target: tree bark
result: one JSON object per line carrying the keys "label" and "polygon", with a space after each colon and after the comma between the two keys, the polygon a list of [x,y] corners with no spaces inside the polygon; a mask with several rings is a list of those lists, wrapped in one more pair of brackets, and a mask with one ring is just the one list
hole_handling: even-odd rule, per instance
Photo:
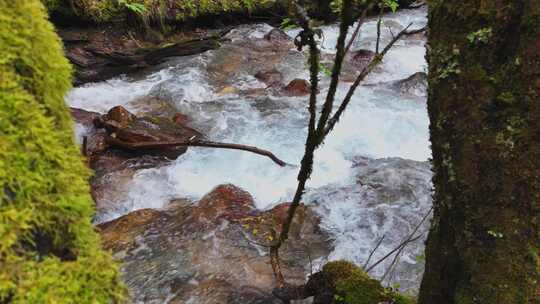
{"label": "tree bark", "polygon": [[419,296],[419,304],[474,303],[489,304],[540,303],[540,26],[540,0],[467,0],[445,1],[430,1],[428,50],[429,72],[429,87],[428,109],[431,123],[430,130],[433,155],[435,213],[426,248],[426,268]]}

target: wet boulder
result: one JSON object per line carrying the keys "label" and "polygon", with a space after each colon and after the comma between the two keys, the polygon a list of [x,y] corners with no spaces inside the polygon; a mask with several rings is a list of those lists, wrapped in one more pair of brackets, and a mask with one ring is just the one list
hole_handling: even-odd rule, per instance
{"label": "wet boulder", "polygon": [[[362,49],[357,50],[351,50],[347,55],[344,60],[344,62],[340,76],[340,80],[346,82],[354,82],[361,71],[366,68],[375,56],[375,52],[370,50]],[[332,68],[334,63],[335,54],[327,53],[321,53],[321,63],[329,72]]]}
{"label": "wet boulder", "polygon": [[278,85],[282,82],[283,78],[283,77],[282,73],[275,69],[270,69],[272,70],[266,70],[257,72],[254,76],[255,78],[269,86],[273,86]]}
{"label": "wet boulder", "polygon": [[[132,294],[134,302],[155,303],[185,303],[190,301],[203,304],[218,303],[282,303],[270,293],[275,283],[268,255],[268,249],[258,244],[269,243],[280,228],[275,225],[281,218],[288,206],[284,205],[263,212],[256,209],[250,194],[232,185],[220,185],[195,204],[182,199],[174,200],[163,210],[144,209],[136,211],[110,222],[99,225],[105,247],[113,252],[116,258],[121,259],[124,281]],[[293,225],[289,240],[282,249],[281,256],[285,278],[292,283],[303,284],[306,276],[311,272],[310,260],[327,256],[330,250],[326,235],[319,228],[320,218],[310,209],[302,204]]]}
{"label": "wet boulder", "polygon": [[309,82],[307,80],[296,78],[298,79],[294,79],[285,86],[282,91],[284,95],[291,96],[305,96],[310,94],[310,90],[311,86]]}
{"label": "wet boulder", "polygon": [[266,34],[265,33],[264,39],[268,41],[287,42],[291,42],[292,40],[293,39],[282,30],[277,28],[274,28],[271,30]]}
{"label": "wet boulder", "polygon": [[369,64],[376,54],[373,51],[369,50],[361,49],[355,51],[351,53],[350,57],[348,58],[350,63],[361,69],[365,67]]}
{"label": "wet boulder", "polygon": [[104,152],[108,148],[108,144],[106,142],[106,133],[104,129],[95,128],[94,121],[102,115],[99,113],[76,108],[70,108],[70,112],[76,124],[77,135],[81,138],[77,139],[82,146],[82,153],[87,156],[92,156]]}
{"label": "wet boulder", "polygon": [[138,117],[131,113],[121,106],[113,107],[107,114],[95,120],[96,127],[104,127],[107,131],[106,142],[111,146],[117,148],[141,154],[146,154],[162,156],[174,159],[187,151],[187,146],[176,145],[173,143],[192,141],[203,137],[201,133],[193,129],[183,125],[175,123],[172,119],[161,117],[144,116]]}
{"label": "wet boulder", "polygon": [[410,76],[405,79],[396,81],[391,85],[392,89],[397,90],[400,94],[418,96],[423,97],[427,96],[427,89],[428,85],[427,80],[427,74],[423,72],[418,72]]}

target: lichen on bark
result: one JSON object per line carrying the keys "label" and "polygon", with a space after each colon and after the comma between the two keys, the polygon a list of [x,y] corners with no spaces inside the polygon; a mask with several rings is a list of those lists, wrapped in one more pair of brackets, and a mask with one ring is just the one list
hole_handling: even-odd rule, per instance
{"label": "lichen on bark", "polygon": [[540,121],[540,2],[531,0],[462,0],[458,1],[430,1],[429,17],[428,59],[430,67],[428,109],[431,123],[430,129],[433,154],[435,214],[426,249],[426,269],[419,297],[419,303],[427,304],[500,303],[540,303],[540,275],[537,254],[540,250],[540,147],[539,143]]}
{"label": "lichen on bark", "polygon": [[124,289],[119,279],[118,269],[110,255],[101,249],[100,239],[90,221],[94,213],[93,204],[89,192],[88,180],[90,173],[84,164],[73,138],[73,124],[64,101],[64,96],[71,85],[71,67],[63,55],[61,43],[52,26],[47,20],[44,6],[37,0],[14,1],[10,0],[0,0],[0,108],[0,303],[119,303],[125,299]]}

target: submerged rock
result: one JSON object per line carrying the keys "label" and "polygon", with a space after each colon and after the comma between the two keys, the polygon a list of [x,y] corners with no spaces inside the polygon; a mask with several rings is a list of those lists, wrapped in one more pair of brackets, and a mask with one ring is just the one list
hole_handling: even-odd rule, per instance
{"label": "submerged rock", "polygon": [[[116,257],[122,261],[123,276],[135,302],[154,303],[217,303],[281,303],[270,293],[275,284],[272,270],[269,262],[268,249],[256,243],[269,243],[276,228],[275,223],[280,221],[285,207],[281,205],[271,210],[262,212],[255,209],[251,195],[243,190],[232,185],[221,185],[205,196],[196,205],[184,200],[175,200],[164,210],[145,209],[136,211],[113,221],[100,225],[105,248],[112,250]],[[326,256],[330,249],[326,235],[318,228],[319,218],[308,207],[301,205],[293,225],[289,240],[283,248],[281,255],[284,274],[289,282],[302,284],[311,270],[309,260]]]}

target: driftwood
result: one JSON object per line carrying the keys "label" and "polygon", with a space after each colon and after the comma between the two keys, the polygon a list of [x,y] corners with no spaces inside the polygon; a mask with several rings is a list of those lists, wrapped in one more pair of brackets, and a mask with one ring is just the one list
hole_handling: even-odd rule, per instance
{"label": "driftwood", "polygon": [[227,149],[247,151],[256,154],[268,157],[277,164],[282,167],[286,166],[287,163],[278,158],[271,152],[267,150],[260,149],[256,147],[238,144],[216,142],[204,140],[182,141],[158,141],[138,142],[134,143],[123,141],[113,137],[109,136],[106,139],[109,144],[125,149],[135,151],[146,150],[150,150],[169,147],[183,146],[188,147],[192,146],[195,147],[203,147]]}

